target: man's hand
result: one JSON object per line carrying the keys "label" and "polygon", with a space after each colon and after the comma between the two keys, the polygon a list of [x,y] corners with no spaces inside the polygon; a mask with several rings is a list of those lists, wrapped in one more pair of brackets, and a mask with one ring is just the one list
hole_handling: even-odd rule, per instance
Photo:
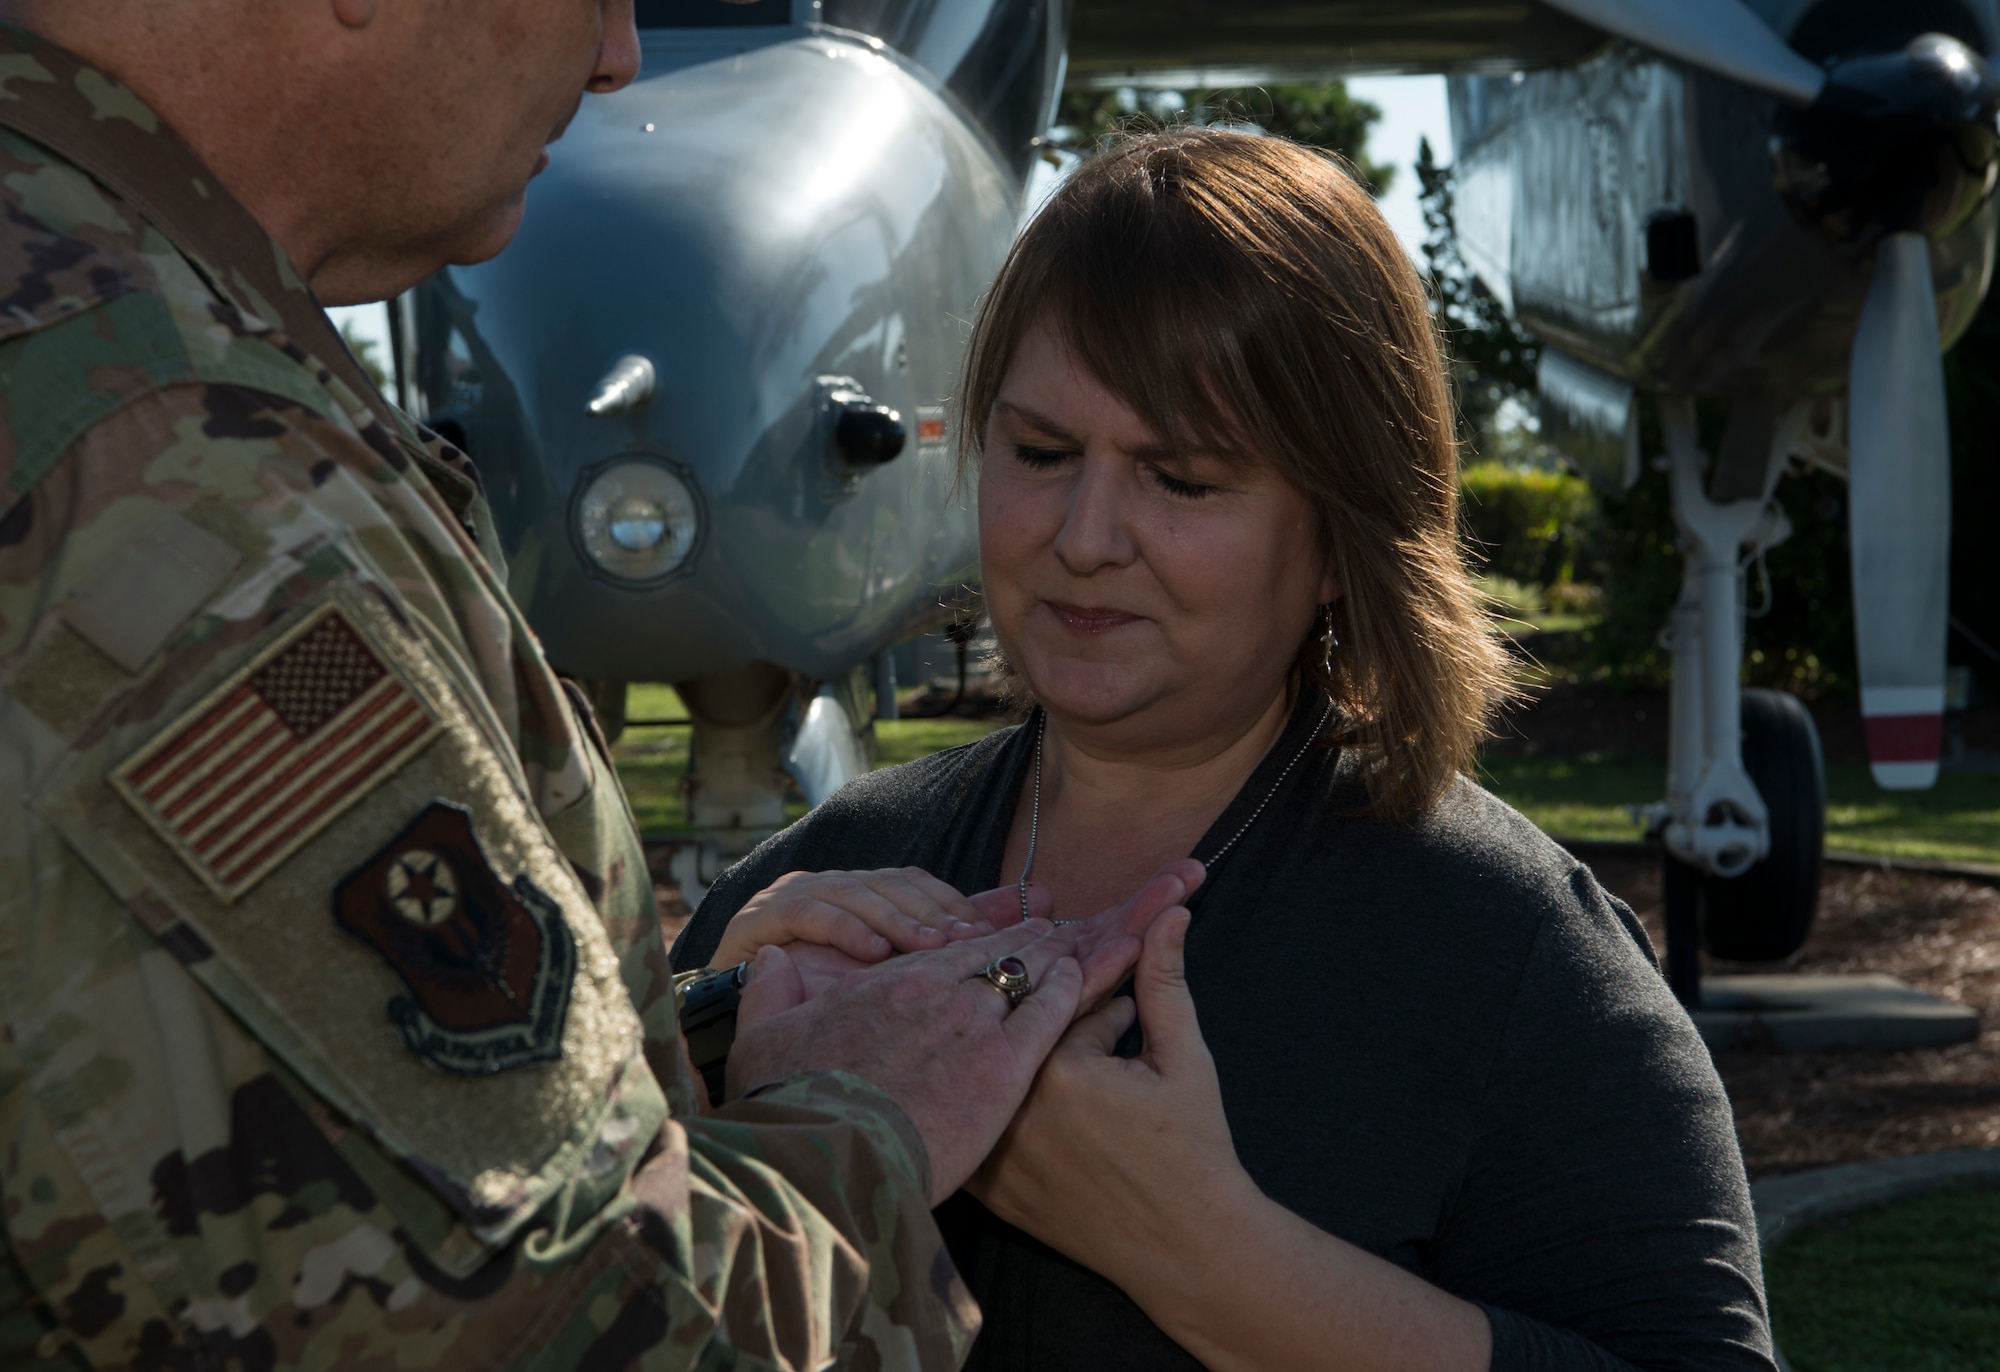
{"label": "man's hand", "polygon": [[[1035,918],[1016,927],[850,973],[809,1001],[799,967],[783,949],[769,945],[758,954],[739,1009],[737,1036],[728,1067],[728,1098],[804,1070],[847,1070],[888,1093],[913,1121],[929,1152],[932,1204],[955,1192],[992,1148],[1028,1091],[1035,1074],[1080,1007],[1087,979],[1076,957],[1077,935]],[[976,974],[989,963],[1011,955],[1027,965],[1035,989],[1017,1008]],[[1098,980],[1110,978],[1118,950],[1096,953]]]}
{"label": "man's hand", "polygon": [[[848,969],[879,962],[895,954],[939,949],[953,941],[975,938],[1021,920],[1018,888],[1010,885],[969,897],[926,871],[907,868],[864,871],[796,872],[786,874],[746,902],[726,928],[710,965],[725,967],[753,959],[761,947],[815,945],[820,954],[838,953]],[[1051,905],[1046,891],[1031,884],[1029,914],[1046,916]],[[832,966],[833,960],[816,955],[814,961]]]}
{"label": "man's hand", "polygon": [[[935,950],[949,943],[1021,923],[1019,887],[1005,886],[968,897],[920,869],[787,874],[747,903],[729,925],[711,965],[726,966],[753,960],[764,946],[783,947],[800,978],[805,1001],[817,998],[846,976],[901,953]],[[1062,926],[1055,934],[1079,960],[1084,976],[1083,1009],[1093,1009],[1116,987],[1138,958],[1139,940],[1161,913],[1180,904],[1203,881],[1204,868],[1192,859],[1168,863],[1128,900],[1085,921]],[[1052,903],[1046,888],[1029,883],[1029,918],[1045,918]]]}

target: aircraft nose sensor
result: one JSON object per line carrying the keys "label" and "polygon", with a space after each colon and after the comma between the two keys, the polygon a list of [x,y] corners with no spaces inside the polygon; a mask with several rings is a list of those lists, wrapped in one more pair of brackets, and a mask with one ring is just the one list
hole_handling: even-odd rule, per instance
{"label": "aircraft nose sensor", "polygon": [[589,414],[596,417],[607,417],[630,412],[651,400],[657,387],[657,371],[653,362],[642,355],[629,355],[619,359],[595,388],[586,408]]}
{"label": "aircraft nose sensor", "polygon": [[907,442],[907,433],[899,412],[885,405],[871,403],[864,399],[846,402],[836,425],[835,438],[846,460],[856,466],[876,466],[892,460],[901,454]]}

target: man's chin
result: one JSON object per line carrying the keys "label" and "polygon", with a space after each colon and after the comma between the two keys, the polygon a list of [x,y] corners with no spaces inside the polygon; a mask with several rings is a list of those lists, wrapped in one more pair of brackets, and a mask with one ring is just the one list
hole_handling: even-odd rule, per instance
{"label": "man's chin", "polygon": [[449,266],[473,266],[496,258],[515,238],[523,220],[525,205],[525,191],[455,245],[448,261]]}

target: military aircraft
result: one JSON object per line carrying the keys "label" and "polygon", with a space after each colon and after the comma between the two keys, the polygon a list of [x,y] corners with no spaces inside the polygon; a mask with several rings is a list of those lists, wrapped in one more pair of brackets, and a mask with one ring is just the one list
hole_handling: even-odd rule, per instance
{"label": "military aircraft", "polygon": [[[1789,463],[1831,466],[1851,480],[1857,634],[1870,753],[1880,785],[1926,786],[1936,777],[1944,676],[1948,463],[1940,352],[1967,324],[1989,284],[1995,248],[1996,0],[1181,0],[1170,8],[1129,0],[639,0],[647,72],[626,92],[589,103],[531,197],[519,241],[491,265],[447,272],[397,304],[395,352],[406,402],[467,447],[487,478],[518,595],[562,670],[590,680],[615,727],[627,680],[675,681],[693,719],[689,814],[713,845],[683,881],[697,893],[715,861],[777,827],[790,785],[814,804],[864,765],[871,717],[895,708],[885,649],[937,621],[976,561],[971,515],[953,491],[945,408],[963,322],[1047,174],[1045,137],[1064,78],[1085,85],[1220,86],[1388,70],[1449,72],[1465,250],[1485,282],[1546,343],[1540,375],[1545,436],[1611,492],[1639,480],[1637,398],[1657,398],[1688,575],[1673,621],[1673,760],[1663,822],[1680,987],[1690,992],[1694,920],[1715,953],[1779,958],[1802,942],[1816,903],[1824,798],[1817,739],[1796,700],[1739,689],[1744,565],[1788,532],[1770,495]],[[1695,403],[1727,413],[1719,443],[1704,444]]]}
{"label": "military aircraft", "polygon": [[515,592],[559,669],[587,681],[613,733],[622,725],[627,681],[673,681],[692,718],[689,818],[712,842],[683,882],[697,892],[723,856],[740,853],[782,824],[791,787],[815,804],[865,767],[873,719],[896,704],[887,648],[950,617],[944,601],[976,574],[976,535],[968,503],[954,494],[954,455],[944,407],[970,311],[1014,237],[1061,83],[1065,11],[1058,0],[638,0],[645,73],[631,88],[584,104],[552,166],[534,185],[518,240],[490,265],[447,271],[395,304],[391,330],[405,402],[475,457],[492,500]]}

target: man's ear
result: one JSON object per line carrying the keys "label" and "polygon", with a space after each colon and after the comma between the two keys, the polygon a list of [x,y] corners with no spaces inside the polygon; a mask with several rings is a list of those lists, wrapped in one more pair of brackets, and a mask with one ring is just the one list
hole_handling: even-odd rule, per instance
{"label": "man's ear", "polygon": [[344,27],[357,30],[367,27],[374,19],[376,12],[376,0],[331,0],[335,16]]}

